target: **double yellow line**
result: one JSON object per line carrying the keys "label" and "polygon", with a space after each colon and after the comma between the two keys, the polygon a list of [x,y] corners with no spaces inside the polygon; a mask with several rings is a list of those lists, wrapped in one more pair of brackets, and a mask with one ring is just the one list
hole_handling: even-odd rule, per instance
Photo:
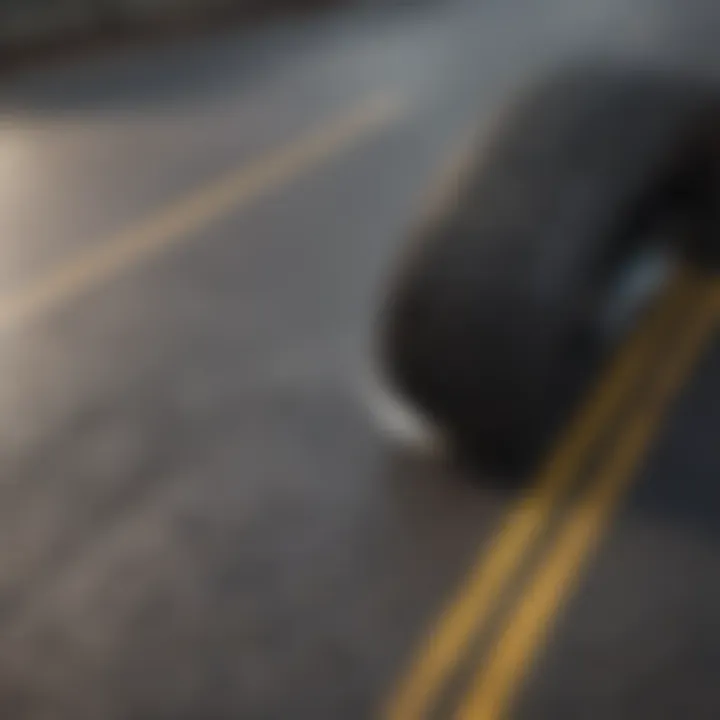
{"label": "double yellow line", "polygon": [[[417,720],[430,716],[449,677],[464,662],[472,644],[486,628],[532,547],[548,532],[554,515],[571,493],[601,441],[612,430],[614,442],[595,467],[582,497],[570,508],[554,542],[494,640],[456,715],[459,720],[496,720],[507,715],[513,697],[554,618],[632,478],[668,407],[715,328],[718,317],[718,290],[713,282],[686,272],[676,279],[658,306],[609,367],[527,493],[515,504],[489,549],[484,550],[456,599],[444,612],[386,711],[387,720]],[[630,396],[636,400],[627,408]]]}

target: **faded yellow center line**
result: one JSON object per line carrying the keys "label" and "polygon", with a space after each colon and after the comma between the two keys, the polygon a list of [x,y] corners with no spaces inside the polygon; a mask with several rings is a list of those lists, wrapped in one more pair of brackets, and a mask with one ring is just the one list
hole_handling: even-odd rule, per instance
{"label": "faded yellow center line", "polygon": [[703,281],[698,290],[698,296],[687,322],[666,355],[657,355],[661,366],[636,409],[618,431],[618,439],[592,479],[589,489],[570,513],[555,542],[511,616],[502,635],[481,670],[457,715],[458,720],[496,720],[507,716],[511,702],[561,605],[572,589],[592,549],[597,545],[614,510],[627,490],[652,439],[656,434],[671,403],[680,391],[717,326],[718,318],[718,289]]}
{"label": "faded yellow center line", "polygon": [[403,114],[405,106],[396,99],[383,95],[375,95],[350,111],[332,119],[304,136],[222,177],[211,184],[173,202],[97,244],[93,248],[78,255],[16,292],[0,298],[0,330],[23,324],[65,305],[81,295],[182,242],[224,213],[245,208],[265,195],[318,166],[337,153],[351,149],[365,138],[396,120]]}
{"label": "faded yellow center line", "polygon": [[451,672],[456,668],[473,639],[485,626],[502,593],[508,586],[526,553],[547,527],[555,507],[571,489],[577,474],[598,438],[619,412],[629,391],[640,380],[669,320],[692,290],[693,278],[683,271],[673,282],[658,306],[626,344],[592,391],[574,422],[569,423],[555,450],[536,477],[530,492],[522,496],[509,512],[502,526],[488,548],[484,548],[460,591],[435,624],[424,644],[417,653],[408,673],[401,681],[383,714],[387,720],[419,720],[429,714]]}

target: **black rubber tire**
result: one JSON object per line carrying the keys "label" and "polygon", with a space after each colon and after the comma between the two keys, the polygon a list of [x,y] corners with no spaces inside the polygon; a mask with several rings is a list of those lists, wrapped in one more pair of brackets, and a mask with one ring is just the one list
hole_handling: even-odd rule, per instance
{"label": "black rubber tire", "polygon": [[415,237],[391,287],[382,318],[380,353],[384,373],[391,386],[474,455],[488,471],[514,474],[527,471],[554,437],[609,349],[595,334],[595,316],[609,281],[650,233],[651,226],[682,219],[684,232],[675,234],[674,247],[692,262],[716,266],[720,253],[715,216],[719,171],[720,107],[714,90],[686,79],[622,71],[576,70],[555,75],[522,99],[505,118],[498,135],[467,172],[459,195]]}

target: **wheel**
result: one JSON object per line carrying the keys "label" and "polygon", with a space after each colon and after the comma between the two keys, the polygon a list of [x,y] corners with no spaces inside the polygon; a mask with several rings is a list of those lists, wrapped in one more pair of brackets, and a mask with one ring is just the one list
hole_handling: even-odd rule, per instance
{"label": "wheel", "polygon": [[612,351],[658,290],[672,265],[681,260],[709,266],[718,264],[716,205],[720,160],[720,105],[713,89],[683,78],[619,71],[577,70],[552,76],[513,106],[484,154],[471,157],[457,194],[414,235],[388,294],[381,318],[379,350],[382,371],[388,384],[492,473],[517,474],[528,470],[552,440],[605,356]]}

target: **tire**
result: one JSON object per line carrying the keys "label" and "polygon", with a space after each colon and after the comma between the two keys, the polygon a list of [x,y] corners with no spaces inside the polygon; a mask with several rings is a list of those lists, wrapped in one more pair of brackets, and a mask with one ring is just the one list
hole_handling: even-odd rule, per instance
{"label": "tire", "polygon": [[[553,439],[606,355],[614,349],[632,322],[609,333],[602,319],[622,277],[644,257],[661,255],[715,268],[720,258],[715,202],[720,174],[720,105],[714,90],[681,78],[615,71],[577,70],[553,76],[515,104],[483,157],[473,156],[453,200],[415,235],[393,281],[383,309],[379,351],[383,373],[390,386],[493,473],[512,474],[527,472]],[[636,319],[643,303],[629,315]]]}

